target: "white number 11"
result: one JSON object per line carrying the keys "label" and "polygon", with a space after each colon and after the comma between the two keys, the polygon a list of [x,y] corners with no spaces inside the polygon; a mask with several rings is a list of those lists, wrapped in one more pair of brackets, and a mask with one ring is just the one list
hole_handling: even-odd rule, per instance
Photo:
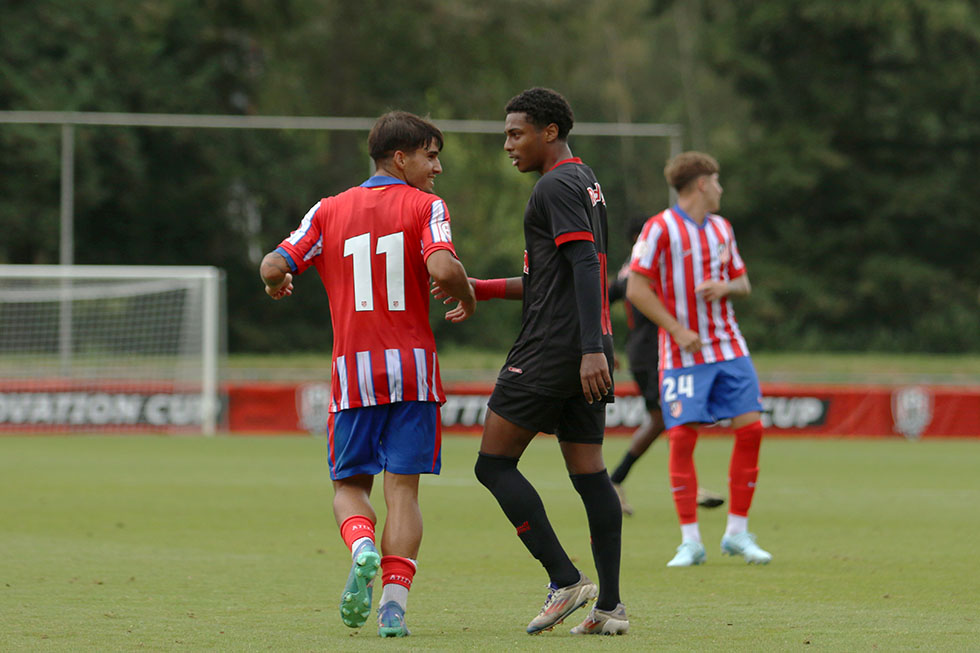
{"label": "white number 11", "polygon": [[[371,233],[366,233],[346,239],[344,243],[344,257],[352,256],[355,306],[356,311],[374,311],[373,282],[371,248]],[[397,232],[378,238],[374,254],[385,254],[385,268],[387,299],[387,308],[391,311],[405,311],[403,232]]]}

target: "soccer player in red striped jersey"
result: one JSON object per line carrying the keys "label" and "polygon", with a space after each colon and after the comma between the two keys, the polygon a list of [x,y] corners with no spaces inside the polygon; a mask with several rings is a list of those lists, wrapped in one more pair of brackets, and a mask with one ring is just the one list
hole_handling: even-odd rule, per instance
{"label": "soccer player in red striped jersey", "polygon": [[[379,118],[367,139],[376,168],[374,175],[361,185],[315,203],[296,230],[262,260],[260,272],[267,294],[278,300],[293,293],[292,276],[315,266],[329,297],[333,335],[328,460],[334,490],[333,511],[343,538],[354,559],[340,603],[342,622],[351,627],[363,626],[371,610],[373,580],[380,567],[384,586],[378,612],[379,636],[408,636],[404,618],[408,592],[415,574],[422,533],[422,518],[418,503],[419,474],[440,472],[441,427],[439,408],[445,397],[440,378],[436,347],[428,316],[430,276],[459,303],[446,314],[451,321],[464,321],[474,312],[476,298],[452,244],[449,213],[444,201],[432,193],[434,179],[442,170],[439,157],[444,137],[433,124],[408,112],[391,112]],[[376,516],[369,499],[375,476],[383,471],[387,515],[379,555],[374,543]]]}
{"label": "soccer player in red striped jersey", "polygon": [[750,563],[767,564],[772,556],[756,544],[754,535],[748,532],[748,513],[756,486],[759,451],[762,436],[760,388],[744,338],[739,329],[730,297],[749,294],[751,288],[731,224],[717,214],[723,190],[719,180],[719,166],[712,156],[698,152],[684,152],[668,162],[664,172],[668,182],[678,193],[677,204],[648,219],[633,250],[627,297],[634,306],[659,326],[659,361],[661,404],[670,444],[669,470],[673,495],[681,526],[682,542],[668,566],[681,567],[702,564],[706,558],[697,519],[697,478],[693,455],[699,425],[729,419],[736,434],[729,472],[730,508],[721,553],[742,556]]}

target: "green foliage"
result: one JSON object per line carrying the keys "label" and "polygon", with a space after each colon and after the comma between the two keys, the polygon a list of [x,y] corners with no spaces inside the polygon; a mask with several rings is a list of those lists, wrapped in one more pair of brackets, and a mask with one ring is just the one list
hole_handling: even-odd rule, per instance
{"label": "green foliage", "polygon": [[980,194],[974,171],[980,163],[980,92],[974,63],[980,55],[980,8],[970,2],[740,2],[709,5],[710,58],[719,70],[733,78],[740,95],[751,103],[746,139],[726,155],[725,178],[738,180],[725,199],[726,212],[734,218],[763,305],[745,310],[774,319],[763,328],[772,333],[766,345],[791,346],[796,338],[803,347],[863,350],[975,351],[980,347],[979,272],[972,245],[980,236],[980,223],[975,216]]}
{"label": "green foliage", "polygon": [[[980,351],[980,272],[970,246],[980,237],[980,186],[973,179],[980,160],[980,10],[969,0],[797,1],[550,0],[485,3],[433,0],[352,3],[285,0],[276,3],[174,0],[122,3],[11,0],[0,4],[0,109],[292,115],[374,116],[396,107],[442,119],[502,120],[505,101],[528,85],[553,86],[569,98],[579,121],[682,122],[688,146],[714,152],[723,163],[724,213],[735,225],[754,285],[754,296],[737,304],[752,349]],[[212,264],[227,270],[231,351],[322,350],[330,335],[327,303],[313,273],[297,281],[297,296],[283,302],[268,302],[256,277],[257,260],[293,229],[314,201],[360,182],[370,171],[363,133],[76,127],[75,261],[79,263]],[[475,276],[513,276],[521,271],[523,205],[535,179],[509,168],[500,137],[450,134],[442,157],[445,170],[436,187],[451,208],[457,249]],[[58,261],[60,133],[56,126],[0,125],[0,262],[49,263]],[[596,170],[610,208],[610,260],[618,264],[629,252],[624,235],[627,220],[660,211],[669,201],[661,170],[668,153],[664,140],[581,137],[572,131],[571,148]],[[507,347],[516,333],[520,306],[494,301],[459,328],[444,324],[434,307],[432,319],[441,342]]]}

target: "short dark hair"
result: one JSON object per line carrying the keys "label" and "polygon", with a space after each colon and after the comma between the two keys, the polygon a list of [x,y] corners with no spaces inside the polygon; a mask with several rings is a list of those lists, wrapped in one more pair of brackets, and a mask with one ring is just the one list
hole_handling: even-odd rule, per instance
{"label": "short dark hair", "polygon": [[429,121],[406,111],[391,111],[378,118],[368,137],[369,152],[372,159],[376,162],[390,157],[397,151],[409,152],[426,147],[434,140],[440,152],[444,143],[442,132]]}
{"label": "short dark hair", "polygon": [[559,93],[551,89],[536,87],[524,91],[510,100],[506,106],[506,113],[525,113],[528,121],[538,129],[542,129],[553,123],[558,127],[558,137],[561,141],[566,139],[574,123],[574,116],[568,101]]}
{"label": "short dark hair", "polygon": [[664,174],[668,184],[678,191],[682,190],[690,183],[699,177],[720,172],[719,163],[711,156],[702,152],[692,151],[687,151],[676,156],[667,163],[664,170]]}

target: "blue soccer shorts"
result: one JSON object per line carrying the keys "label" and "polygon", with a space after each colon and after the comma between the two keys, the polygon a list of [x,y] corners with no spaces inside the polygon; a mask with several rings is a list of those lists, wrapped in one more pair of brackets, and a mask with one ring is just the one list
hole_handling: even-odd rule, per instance
{"label": "blue soccer shorts", "polygon": [[728,361],[724,361],[662,371],[660,387],[664,421],[666,428],[689,423],[712,423],[755,411],[762,411],[761,394],[757,375],[749,357],[745,356]]}
{"label": "blue soccer shorts", "polygon": [[331,479],[336,480],[360,474],[376,475],[384,470],[398,474],[409,475],[425,473],[439,474],[441,467],[441,424],[439,403],[431,402],[406,401],[395,403],[348,409],[331,414],[328,423],[328,458]]}

